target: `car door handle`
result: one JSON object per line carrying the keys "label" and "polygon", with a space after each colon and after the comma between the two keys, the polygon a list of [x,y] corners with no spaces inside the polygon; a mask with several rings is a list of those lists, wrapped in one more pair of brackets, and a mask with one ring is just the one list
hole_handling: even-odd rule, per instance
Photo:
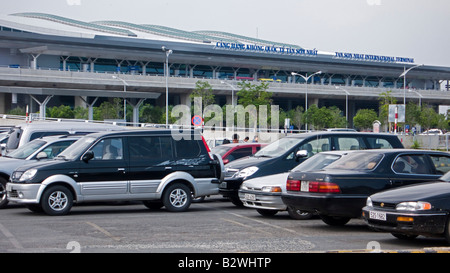
{"label": "car door handle", "polygon": [[125,168],[118,168],[118,172],[125,173]]}
{"label": "car door handle", "polygon": [[172,167],[165,167],[165,170],[172,170]]}

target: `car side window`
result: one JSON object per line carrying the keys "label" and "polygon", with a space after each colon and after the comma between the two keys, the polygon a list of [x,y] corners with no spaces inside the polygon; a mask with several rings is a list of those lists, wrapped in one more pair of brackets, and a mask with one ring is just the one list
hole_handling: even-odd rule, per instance
{"label": "car side window", "polygon": [[147,136],[139,137],[129,137],[129,147],[130,161],[139,162],[153,162],[158,163],[172,158],[173,151],[172,142],[170,137]]}
{"label": "car side window", "polygon": [[201,153],[201,149],[198,141],[191,141],[182,139],[180,140],[176,140],[174,141],[176,149],[176,154],[178,158],[195,158],[199,157]]}
{"label": "car side window", "polygon": [[449,156],[439,155],[430,155],[430,157],[434,165],[437,174],[442,174],[442,175],[450,171],[450,158]]}
{"label": "car side window", "polygon": [[288,155],[287,159],[294,159],[295,157],[295,153],[300,150],[306,150],[307,152],[307,158],[311,157],[316,154],[320,152],[332,150],[329,148],[331,147],[330,138],[321,138],[319,139],[315,139],[301,145],[298,150]]}
{"label": "car side window", "polygon": [[95,146],[90,150],[94,152],[94,156],[93,160],[122,160],[123,158],[123,143],[122,138],[108,138],[102,140],[95,145]]}
{"label": "car side window", "polygon": [[382,138],[372,137],[367,137],[367,141],[371,149],[392,149],[393,147],[391,143],[387,140]]}
{"label": "car side window", "polygon": [[417,174],[432,174],[432,171],[429,165],[428,166],[426,155],[400,155],[396,160],[393,165],[393,168],[394,172],[398,173]]}
{"label": "car side window", "polygon": [[339,150],[361,150],[366,149],[364,143],[360,137],[336,137],[337,143],[338,148],[339,146]]}

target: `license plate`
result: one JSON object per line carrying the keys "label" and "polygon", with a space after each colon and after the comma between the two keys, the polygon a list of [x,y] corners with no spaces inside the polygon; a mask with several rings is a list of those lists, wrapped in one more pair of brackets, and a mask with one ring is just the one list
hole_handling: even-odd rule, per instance
{"label": "license plate", "polygon": [[382,212],[377,212],[371,211],[369,215],[369,218],[372,219],[384,221],[388,220],[386,218],[386,213]]}
{"label": "license plate", "polygon": [[304,192],[309,192],[309,182],[307,181],[302,181],[301,184],[301,191]]}
{"label": "license plate", "polygon": [[244,196],[246,200],[253,201],[257,200],[256,199],[256,195],[254,194],[245,194]]}

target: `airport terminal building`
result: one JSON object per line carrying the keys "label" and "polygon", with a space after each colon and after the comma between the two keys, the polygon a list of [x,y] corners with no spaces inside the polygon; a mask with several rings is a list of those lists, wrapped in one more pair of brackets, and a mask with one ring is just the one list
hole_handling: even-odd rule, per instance
{"label": "airport terminal building", "polygon": [[[343,112],[348,108],[350,118],[361,108],[378,109],[379,94],[390,90],[400,103],[413,101],[434,105],[450,105],[450,93],[448,87],[450,68],[418,64],[409,56],[388,56],[343,52],[324,52],[278,41],[270,41],[229,33],[211,30],[185,31],[159,25],[114,21],[86,22],[50,14],[36,13],[19,13],[0,17],[0,114],[18,106],[30,105],[32,112],[42,111],[46,107],[64,104],[72,106],[82,105],[88,107],[96,106],[103,100],[113,97],[125,98],[136,109],[144,102],[165,106],[167,89],[169,105],[190,104],[190,94],[199,80],[208,81],[212,87],[219,105],[231,104],[237,90],[239,81],[269,82],[269,91],[274,93],[273,103],[286,110],[300,106],[315,104],[319,107],[337,105]],[[166,78],[166,63],[169,72]]]}

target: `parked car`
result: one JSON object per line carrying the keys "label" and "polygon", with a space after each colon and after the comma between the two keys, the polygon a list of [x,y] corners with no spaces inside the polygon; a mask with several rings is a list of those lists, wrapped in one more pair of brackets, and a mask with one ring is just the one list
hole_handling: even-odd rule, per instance
{"label": "parked car", "polygon": [[[413,239],[420,235],[432,237],[444,237],[450,245],[450,171],[436,182],[426,183],[407,187],[403,187],[386,191],[372,195],[367,200],[366,206],[363,209],[363,217],[367,224],[372,228],[386,232],[390,232],[396,237],[400,239]],[[448,164],[450,162],[434,162],[440,165]]]}
{"label": "parked car", "polygon": [[229,144],[225,144],[215,147],[211,149],[212,153],[217,154],[221,156],[224,164],[227,164],[235,160],[255,154],[258,151],[263,147],[267,146],[267,144],[253,143],[233,143]]}
{"label": "parked car", "polygon": [[149,208],[160,208],[164,206],[167,210],[176,212],[185,211],[189,208],[193,198],[210,195],[218,193],[218,185],[223,177],[223,162],[219,156],[211,154],[203,138],[197,131],[178,133],[174,137],[171,130],[129,130],[120,132],[105,132],[87,135],[69,147],[53,160],[31,164],[17,168],[11,177],[11,182],[7,184],[8,198],[12,201],[27,205],[31,211],[43,211],[50,215],[64,215],[70,212],[74,202],[79,203],[95,201],[124,201],[141,200]]}
{"label": "parked car", "polygon": [[0,208],[3,208],[7,206],[8,202],[6,191],[6,184],[15,169],[28,163],[36,162],[36,161],[55,158],[60,153],[76,141],[82,137],[80,136],[53,136],[51,137],[46,137],[34,140],[7,154],[6,156],[0,157]]}
{"label": "parked car", "polygon": [[219,192],[225,197],[230,199],[235,205],[242,206],[242,203],[239,198],[238,191],[243,181],[254,178],[287,172],[291,170],[306,159],[320,152],[334,150],[351,150],[368,149],[391,148],[403,148],[402,143],[396,135],[352,132],[331,132],[321,131],[309,133],[291,135],[280,139],[263,148],[251,157],[246,157],[227,164],[226,168],[225,181],[221,183]]}
{"label": "parked car", "polygon": [[333,162],[322,170],[307,172],[291,172],[286,183],[287,193],[282,194],[282,199],[285,204],[299,209],[318,213],[324,222],[330,225],[344,225],[352,218],[361,218],[362,209],[365,205],[367,197],[381,191],[403,186],[433,181],[439,178],[450,167],[434,163],[450,162],[450,154],[446,152],[415,150],[393,149],[391,150],[380,150],[350,151],[348,155],[340,160]]}
{"label": "parked car", "polygon": [[431,129],[427,130],[420,134],[421,135],[443,135],[443,134],[442,130],[438,129]]}
{"label": "parked car", "polygon": [[85,135],[91,133],[103,131],[121,131],[127,128],[126,127],[111,125],[94,123],[76,122],[41,122],[39,123],[29,123],[21,124],[11,128],[8,134],[8,140],[6,145],[2,146],[2,153],[3,155],[8,153],[35,139],[47,136],[62,135]]}
{"label": "parked car", "polygon": [[[255,208],[257,212],[264,216],[272,216],[276,214],[280,211],[287,211],[291,218],[301,220],[310,219],[315,214],[307,211],[302,211],[285,205],[282,201],[281,196],[282,193],[286,192],[286,183],[289,172],[284,172],[284,173],[260,177],[244,181],[239,191],[239,197],[244,206],[251,208]],[[347,151],[331,151],[319,153],[303,162],[293,169],[293,171],[308,171],[321,169],[347,154]]]}

